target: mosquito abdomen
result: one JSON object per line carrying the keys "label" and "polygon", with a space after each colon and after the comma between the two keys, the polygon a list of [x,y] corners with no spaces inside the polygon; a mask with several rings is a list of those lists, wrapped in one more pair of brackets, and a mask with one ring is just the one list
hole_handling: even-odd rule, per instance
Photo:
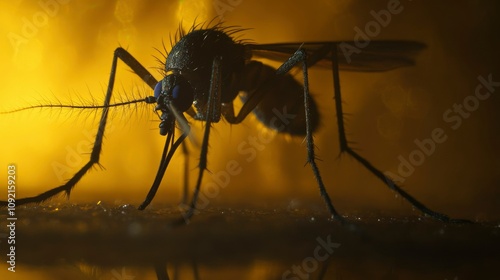
{"label": "mosquito abdomen", "polygon": [[[289,74],[281,75],[277,75],[275,69],[258,61],[249,61],[245,66],[238,81],[238,89],[244,93],[239,94],[244,103],[254,94],[264,94],[262,100],[255,108],[253,112],[256,116],[264,125],[281,133],[287,133],[293,135],[306,135],[306,126],[304,100],[304,90],[302,85],[298,82]],[[310,98],[310,111],[312,130],[313,131],[317,128],[319,120],[319,115],[316,104],[312,98]]]}

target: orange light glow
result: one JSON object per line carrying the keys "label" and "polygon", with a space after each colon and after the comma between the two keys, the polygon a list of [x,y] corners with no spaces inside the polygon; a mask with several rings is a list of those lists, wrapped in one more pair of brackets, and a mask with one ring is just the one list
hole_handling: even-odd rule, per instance
{"label": "orange light glow", "polygon": [[[0,110],[4,111],[31,105],[52,103],[77,104],[101,103],[107,86],[113,51],[118,45],[126,48],[158,78],[162,77],[155,68],[160,66],[154,56],[164,59],[155,49],[163,50],[162,42],[170,49],[169,34],[175,34],[180,24],[186,29],[193,23],[223,19],[226,24],[252,28],[239,34],[241,38],[260,43],[354,40],[356,27],[363,28],[374,19],[370,11],[383,9],[387,3],[356,5],[351,1],[315,1],[316,5],[304,4],[283,5],[284,2],[230,1],[238,6],[216,10],[213,1],[100,1],[94,2],[74,0],[48,7],[35,2],[20,1],[0,3],[0,20],[3,34],[0,71],[2,82],[0,93]],[[428,137],[433,128],[444,127],[442,112],[474,91],[477,75],[489,73],[478,65],[473,71],[456,59],[458,54],[448,51],[455,43],[454,39],[439,37],[446,32],[433,29],[442,23],[436,16],[432,22],[415,22],[426,8],[424,4],[407,3],[402,15],[394,15],[390,24],[373,40],[400,39],[422,41],[429,47],[418,56],[416,66],[384,73],[341,73],[348,134],[365,157],[385,171],[393,172],[398,168],[398,155],[407,156],[415,147],[413,140]],[[101,111],[72,111],[56,109],[36,109],[0,116],[1,145],[0,168],[14,162],[18,168],[18,197],[26,197],[60,185],[79,169],[87,160]],[[73,201],[114,200],[138,204],[148,191],[156,172],[164,140],[158,133],[158,121],[151,105],[112,110],[101,157],[102,170],[97,166],[83,178],[72,194]],[[210,141],[208,182],[232,160],[238,161],[243,169],[240,175],[232,177],[229,185],[216,200],[226,202],[236,198],[245,199],[255,193],[279,197],[296,197],[309,196],[318,200],[317,188],[309,168],[304,166],[306,151],[299,138],[289,142],[279,136],[260,150],[256,159],[250,162],[236,148],[261,132],[256,119],[251,117],[244,124],[232,126],[222,122],[214,126]],[[393,194],[349,157],[336,158],[338,147],[331,75],[328,71],[312,69],[310,73],[311,90],[323,117],[315,138],[325,181],[342,207],[349,207],[355,200],[361,205],[389,203],[396,208],[400,207]],[[452,178],[459,162],[466,163],[465,157],[455,161],[448,167],[449,154],[460,154],[460,147],[471,142],[467,139],[457,136],[440,150],[405,182],[416,196],[424,196],[438,204],[453,185],[463,182],[474,182],[477,177],[486,178],[487,171],[475,170],[465,181]],[[124,64],[120,62],[115,87],[115,100],[147,96],[153,93]],[[179,152],[174,158],[155,202],[167,198],[176,203],[181,195],[182,157]],[[191,179],[196,176],[200,148],[190,145]],[[201,140],[202,125],[193,121],[195,136]],[[439,183],[428,174],[434,174],[440,169]],[[470,120],[471,126],[482,123],[478,117]],[[449,84],[461,77],[464,84]],[[0,172],[0,179],[5,177],[5,172]],[[475,143],[481,145],[479,137]]]}
{"label": "orange light glow", "polygon": [[[180,28],[187,30],[195,23],[222,22],[224,26],[235,26],[244,29],[235,37],[259,44],[296,42],[351,41],[359,37],[359,32],[372,27],[369,40],[409,40],[424,43],[427,47],[417,55],[414,66],[379,73],[341,72],[340,77],[346,135],[351,147],[381,171],[400,175],[402,188],[428,207],[451,217],[490,222],[499,220],[500,146],[500,87],[467,115],[451,114],[461,124],[455,127],[442,114],[471,99],[478,87],[478,77],[492,76],[496,83],[500,82],[498,51],[500,47],[498,7],[492,1],[292,0],[180,0],[176,1],[130,0],[99,1],[79,0],[39,0],[33,1],[0,1],[0,112],[41,104],[102,105],[107,88],[114,51],[120,46],[126,49],[158,79],[162,79],[161,62]],[[123,240],[137,239],[137,246],[163,238],[164,232],[178,234],[185,243],[165,239],[167,246],[191,256],[169,262],[169,272],[197,279],[194,264],[201,260],[199,279],[274,279],[295,264],[300,265],[313,258],[305,255],[296,262],[289,262],[289,249],[313,253],[316,237],[310,250],[300,242],[304,233],[316,236],[315,227],[330,231],[330,221],[315,213],[327,211],[311,168],[306,164],[307,152],[304,138],[268,133],[253,114],[236,126],[223,121],[213,124],[210,135],[207,170],[204,174],[201,193],[212,193],[201,204],[209,203],[201,224],[177,229],[157,217],[168,218],[162,211],[175,214],[182,196],[184,158],[180,148],[173,157],[154,200],[146,211],[136,211],[154,181],[165,140],[159,133],[155,104],[140,104],[111,109],[99,163],[83,177],[73,190],[69,200],[86,219],[73,223],[77,239],[86,242],[77,249],[96,253],[102,247],[86,240],[89,228],[104,235],[88,234],[106,242],[115,234],[96,213],[117,224],[129,223],[119,234],[131,239],[113,239],[118,249],[110,255],[102,279],[116,279],[122,267],[107,267],[119,262]],[[0,201],[6,198],[7,166],[16,165],[16,198],[30,197],[63,184],[88,161],[102,111],[93,110],[45,108],[0,115]],[[317,161],[327,190],[338,212],[351,217],[367,212],[376,225],[380,212],[415,216],[420,214],[347,153],[340,153],[332,72],[313,66],[309,71],[310,90],[321,116],[318,130],[314,133]],[[380,279],[390,274],[405,279],[396,272],[430,274],[408,265],[428,265],[413,254],[401,249],[424,243],[412,237],[435,238],[428,248],[455,248],[463,235],[479,240],[469,247],[472,256],[489,243],[457,227],[422,227],[416,222],[408,227],[405,219],[392,234],[408,233],[408,247],[401,247],[385,235],[382,239],[372,238],[369,231],[358,236],[346,230],[341,242],[343,251],[317,267],[328,269],[325,279],[366,279],[372,270],[379,270]],[[46,268],[44,256],[52,253],[45,243],[40,244],[47,252],[24,245],[26,239],[36,244],[37,230],[29,231],[38,207],[28,207],[18,224],[28,230],[19,233],[22,249],[42,256],[39,264],[23,263],[27,254],[18,257],[19,279],[75,279],[94,272],[93,264],[57,262],[58,268]],[[123,63],[119,60],[113,97],[116,102],[152,96],[154,92]],[[188,138],[190,195],[195,185],[201,148]],[[395,1],[404,7],[399,13],[393,13],[388,24],[376,23],[379,12]],[[194,139],[201,143],[205,123],[188,118]],[[130,274],[137,279],[157,279],[152,264]],[[48,203],[40,205],[56,217],[63,217],[68,206]],[[221,239],[231,254],[222,258],[209,241]],[[135,219],[151,226],[152,240],[133,235],[143,229]],[[423,155],[401,175],[402,161],[408,161],[412,154]],[[390,243],[386,251],[400,254],[381,257],[379,250],[384,244],[374,240]],[[12,277],[4,261],[0,268],[0,280]],[[432,152],[423,152],[421,142],[440,138],[432,143]],[[249,254],[250,262],[238,263],[252,246],[260,256]],[[454,259],[450,257],[443,278],[451,276]],[[238,216],[249,208],[249,228]],[[281,216],[295,222],[281,229]],[[264,244],[275,244],[284,249],[273,252]],[[460,265],[466,258],[457,263],[457,269],[473,269],[472,265]],[[68,219],[64,216],[54,227],[47,223],[54,231]],[[432,262],[428,252],[422,247],[423,260]],[[198,249],[215,251],[199,258]],[[304,210],[306,217],[294,216],[294,210]],[[302,72],[294,71],[295,78],[302,83]],[[261,60],[277,68],[280,63]],[[243,105],[237,97],[235,111]],[[313,279],[320,273],[319,269],[308,278]],[[394,259],[405,266],[394,267]],[[385,226],[373,236],[387,231]],[[52,241],[65,234],[62,230]],[[364,265],[370,269],[353,269]],[[360,259],[351,256],[361,252]],[[484,235],[480,225],[476,229]]]}

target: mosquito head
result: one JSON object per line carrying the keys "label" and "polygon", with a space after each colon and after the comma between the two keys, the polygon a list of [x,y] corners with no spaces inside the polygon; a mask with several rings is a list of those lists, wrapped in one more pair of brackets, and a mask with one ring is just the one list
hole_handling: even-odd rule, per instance
{"label": "mosquito head", "polygon": [[193,90],[189,82],[180,75],[176,74],[169,74],[162,79],[155,87],[154,92],[154,96],[157,102],[156,111],[161,110],[162,112],[160,118],[161,122],[159,126],[161,135],[165,135],[173,129],[174,129],[175,119],[175,114],[170,110],[176,110],[179,112],[184,112],[192,106],[194,98]]}

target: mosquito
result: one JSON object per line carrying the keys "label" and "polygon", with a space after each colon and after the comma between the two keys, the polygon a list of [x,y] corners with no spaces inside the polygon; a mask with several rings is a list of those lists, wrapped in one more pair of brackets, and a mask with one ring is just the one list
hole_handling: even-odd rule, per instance
{"label": "mosquito", "polygon": [[[340,151],[351,156],[393,191],[425,215],[443,222],[470,222],[463,219],[454,219],[429,208],[405,191],[366,159],[351,148],[346,137],[343,115],[339,71],[381,72],[414,65],[414,56],[426,47],[422,43],[411,41],[372,41],[365,47],[351,54],[348,59],[340,54],[342,44],[347,43],[352,46],[355,42],[329,41],[325,42],[258,44],[236,39],[234,35],[245,29],[233,26],[223,26],[219,23],[212,26],[195,24],[185,33],[180,27],[170,51],[164,56],[163,78],[159,81],[125,49],[118,47],[114,52],[105,100],[102,106],[86,107],[103,109],[89,161],[70,179],[64,184],[35,196],[15,200],[18,205],[43,202],[63,192],[68,196],[79,181],[94,165],[98,164],[110,108],[133,103],[155,104],[155,110],[160,120],[159,131],[166,139],[156,176],[145,199],[138,208],[142,211],[150,204],[156,193],[174,153],[190,134],[190,127],[186,116],[205,123],[201,145],[197,179],[189,206],[182,216],[186,223],[193,216],[204,173],[207,168],[207,159],[210,131],[213,123],[218,123],[223,117],[229,124],[239,124],[251,113],[255,114],[258,120],[268,127],[282,133],[306,138],[307,162],[311,167],[320,193],[332,218],[342,223],[348,222],[337,212],[326,189],[316,162],[313,134],[317,128],[319,117],[317,106],[309,91],[308,68],[315,66],[330,68],[333,74],[334,94]],[[141,99],[118,103],[111,103],[118,60],[123,62],[153,90],[154,95]],[[295,118],[277,122],[274,111],[283,109]],[[276,69],[252,58],[266,58],[283,63]],[[32,108],[49,107],[77,107],[70,105],[40,105],[11,111],[6,113]],[[236,114],[233,103],[238,96],[243,102],[241,109]],[[293,77],[292,68],[302,72],[302,84]],[[0,205],[5,207],[7,203],[3,200]],[[175,137],[176,129],[182,133]]]}

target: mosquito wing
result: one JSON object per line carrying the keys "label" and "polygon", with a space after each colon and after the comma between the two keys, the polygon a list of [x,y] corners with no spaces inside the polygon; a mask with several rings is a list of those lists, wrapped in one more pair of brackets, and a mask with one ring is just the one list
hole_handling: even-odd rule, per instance
{"label": "mosquito wing", "polygon": [[331,68],[332,53],[331,50],[336,44],[338,47],[338,61],[340,70],[350,71],[367,72],[387,71],[401,67],[410,66],[415,64],[414,58],[420,51],[426,47],[425,44],[413,41],[397,41],[372,41],[363,47],[358,47],[354,41],[291,43],[267,44],[246,44],[247,51],[251,53],[252,57],[269,59],[282,62],[287,59],[300,48],[305,49],[308,55],[308,64],[323,67]]}

